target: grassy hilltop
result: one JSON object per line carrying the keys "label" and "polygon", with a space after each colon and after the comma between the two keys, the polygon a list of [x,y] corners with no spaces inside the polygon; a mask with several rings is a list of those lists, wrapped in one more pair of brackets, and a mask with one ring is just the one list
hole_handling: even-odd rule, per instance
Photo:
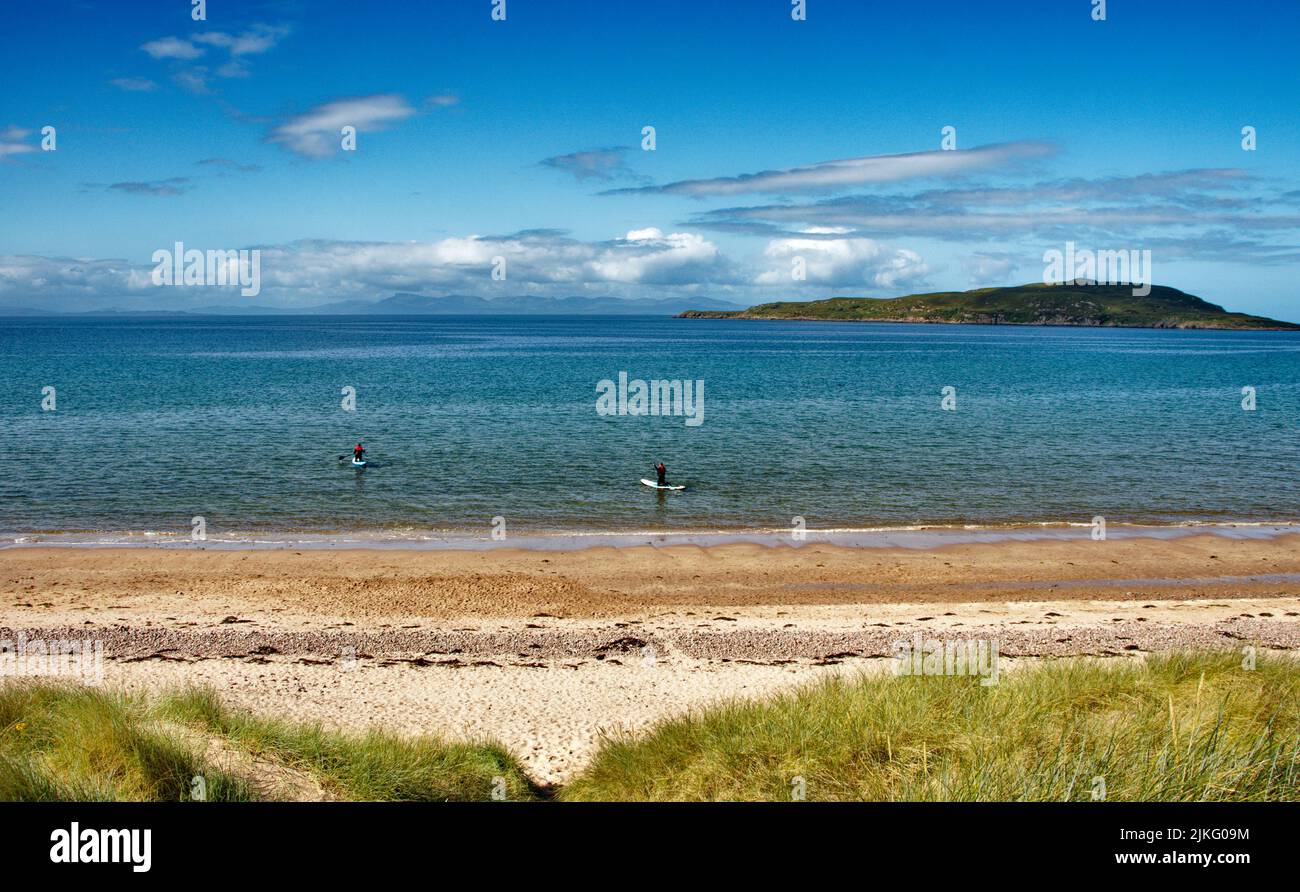
{"label": "grassy hilltop", "polygon": [[742,311],[687,311],[681,318],[715,318],[1040,325],[1251,330],[1300,330],[1300,325],[1246,314],[1226,312],[1222,307],[1170,287],[1154,286],[1146,297],[1133,296],[1131,285],[1028,285],[912,295],[892,299],[841,297],[805,302],[789,301],[761,304]]}

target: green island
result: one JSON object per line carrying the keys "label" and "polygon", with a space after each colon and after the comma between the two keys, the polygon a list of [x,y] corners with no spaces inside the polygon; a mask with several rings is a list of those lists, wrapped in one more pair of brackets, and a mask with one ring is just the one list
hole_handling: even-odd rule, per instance
{"label": "green island", "polygon": [[993,325],[1036,325],[1247,330],[1300,330],[1300,324],[1235,312],[1168,286],[1152,286],[1148,295],[1135,297],[1131,284],[1069,284],[1059,285],[1031,284],[964,291],[915,294],[897,298],[841,297],[811,301],[785,301],[762,304],[738,311],[689,310],[677,318],[712,318],[974,324]]}

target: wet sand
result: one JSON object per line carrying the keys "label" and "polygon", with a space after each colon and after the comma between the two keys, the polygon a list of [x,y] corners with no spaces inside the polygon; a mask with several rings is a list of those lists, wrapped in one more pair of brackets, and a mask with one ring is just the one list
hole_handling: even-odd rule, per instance
{"label": "wet sand", "polygon": [[541,612],[571,618],[620,616],[688,606],[739,607],[996,601],[1238,597],[1300,593],[1300,532],[1266,539],[1234,539],[1208,534],[1171,539],[1049,540],[950,545],[931,549],[854,548],[808,543],[800,547],[738,543],[714,546],[595,548],[563,552],[504,549],[478,551],[364,550],[224,550],[124,548],[17,548],[0,550],[0,608],[9,616],[50,618],[90,611],[96,621],[184,615],[203,619],[222,611],[328,620],[529,616]]}

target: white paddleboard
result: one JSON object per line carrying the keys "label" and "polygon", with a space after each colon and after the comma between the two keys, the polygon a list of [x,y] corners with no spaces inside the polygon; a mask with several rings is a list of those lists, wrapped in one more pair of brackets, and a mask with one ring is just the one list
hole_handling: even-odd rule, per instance
{"label": "white paddleboard", "polygon": [[667,490],[685,490],[685,485],[661,485],[651,479],[642,478],[640,482],[645,485],[654,489]]}
{"label": "white paddleboard", "polygon": [[359,461],[355,459],[352,459],[351,463],[353,467],[359,468],[364,467],[368,464],[368,460],[363,460]]}

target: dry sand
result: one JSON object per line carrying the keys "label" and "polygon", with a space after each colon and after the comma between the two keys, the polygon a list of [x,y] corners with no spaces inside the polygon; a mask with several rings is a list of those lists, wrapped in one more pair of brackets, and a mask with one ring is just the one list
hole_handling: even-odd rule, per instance
{"label": "dry sand", "polygon": [[852,549],[825,545],[601,548],[578,551],[185,551],[146,549],[22,548],[0,551],[0,637],[92,638],[105,646],[104,680],[134,688],[208,683],[234,705],[354,729],[376,724],[399,732],[497,738],[519,755],[538,780],[558,783],[580,769],[605,733],[642,730],[656,721],[723,698],[760,696],[834,672],[886,669],[897,642],[914,636],[993,639],[1007,658],[1084,654],[1122,656],[1183,647],[1300,647],[1300,534],[1255,541],[1205,535],[1168,540],[1018,541],[927,549]]}

